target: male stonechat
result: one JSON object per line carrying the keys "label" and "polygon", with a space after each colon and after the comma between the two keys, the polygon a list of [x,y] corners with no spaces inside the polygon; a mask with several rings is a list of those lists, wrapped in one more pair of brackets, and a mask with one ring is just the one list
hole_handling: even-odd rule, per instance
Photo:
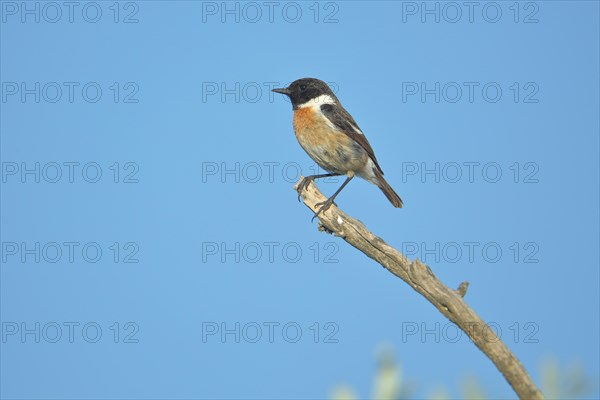
{"label": "male stonechat", "polygon": [[312,78],[303,78],[293,82],[286,88],[273,89],[273,92],[284,94],[290,98],[294,110],[293,123],[295,134],[300,145],[313,160],[328,173],[324,174],[308,176],[298,185],[298,194],[313,180],[321,178],[346,175],[347,178],[338,190],[326,201],[318,204],[319,208],[313,219],[330,207],[335,198],[354,176],[358,176],[374,184],[379,187],[394,207],[401,208],[403,203],[401,199],[383,177],[383,172],[368,141],[353,118],[343,107],[328,85],[323,81]]}

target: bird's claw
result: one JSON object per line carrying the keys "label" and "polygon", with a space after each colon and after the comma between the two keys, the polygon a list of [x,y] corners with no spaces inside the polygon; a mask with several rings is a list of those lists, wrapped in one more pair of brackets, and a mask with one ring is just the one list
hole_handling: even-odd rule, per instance
{"label": "bird's claw", "polygon": [[317,218],[321,212],[323,212],[329,209],[332,204],[334,204],[333,200],[329,199],[325,200],[327,201],[317,203],[315,204],[315,208],[320,207],[311,220],[312,223],[316,217]]}
{"label": "bird's claw", "polygon": [[308,186],[313,179],[304,177],[298,186],[297,190],[298,196],[298,200],[300,203],[301,199],[301,194]]}

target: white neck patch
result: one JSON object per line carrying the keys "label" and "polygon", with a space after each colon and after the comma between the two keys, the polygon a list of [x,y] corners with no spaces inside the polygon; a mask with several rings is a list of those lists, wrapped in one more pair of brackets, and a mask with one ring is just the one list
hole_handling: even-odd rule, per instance
{"label": "white neck patch", "polygon": [[325,94],[324,94],[310,100],[303,104],[299,105],[298,104],[298,108],[314,107],[319,107],[324,104],[334,104],[336,103],[334,99],[334,98],[329,95]]}

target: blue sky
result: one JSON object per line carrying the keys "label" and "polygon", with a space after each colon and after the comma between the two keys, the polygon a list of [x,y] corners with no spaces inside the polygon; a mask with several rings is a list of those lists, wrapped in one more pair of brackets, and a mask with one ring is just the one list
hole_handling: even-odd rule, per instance
{"label": "blue sky", "polygon": [[[404,209],[394,209],[374,185],[355,179],[335,202],[395,247],[423,260],[450,287],[469,280],[468,302],[501,336],[539,383],[539,367],[548,356],[556,356],[562,366],[579,361],[590,376],[599,377],[599,72],[599,3],[590,1],[440,3],[436,2],[221,2],[167,1],[50,3],[2,1],[0,33],[2,220],[0,397],[8,398],[324,398],[340,383],[350,384],[362,396],[369,395],[378,346],[386,342],[393,347],[406,375],[417,381],[419,397],[441,384],[456,395],[461,377],[474,373],[492,396],[515,397],[492,364],[464,337],[454,341],[455,330],[433,307],[401,281],[339,239],[320,232],[292,189],[298,174],[313,174],[316,168],[293,137],[290,102],[268,90],[305,76],[327,80],[370,140],[388,180],[404,200]],[[335,192],[340,180],[318,184],[325,193]],[[599,397],[597,378],[589,398]]]}

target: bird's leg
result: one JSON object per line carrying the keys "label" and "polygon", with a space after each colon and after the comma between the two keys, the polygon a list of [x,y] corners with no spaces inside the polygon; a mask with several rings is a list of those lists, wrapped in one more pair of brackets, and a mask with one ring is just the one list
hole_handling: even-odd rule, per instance
{"label": "bird's leg", "polygon": [[315,208],[321,206],[311,220],[311,222],[322,212],[327,210],[333,203],[333,202],[335,198],[342,190],[352,179],[354,177],[354,173],[353,172],[349,172],[347,178],[337,191],[329,198],[326,201],[315,204]]}
{"label": "bird's leg", "polygon": [[339,176],[343,174],[331,173],[326,173],[328,174],[313,175],[305,177],[303,179],[298,186],[297,190],[298,194],[298,201],[300,201],[301,194],[304,189],[313,181],[316,179],[319,179],[328,177]]}

